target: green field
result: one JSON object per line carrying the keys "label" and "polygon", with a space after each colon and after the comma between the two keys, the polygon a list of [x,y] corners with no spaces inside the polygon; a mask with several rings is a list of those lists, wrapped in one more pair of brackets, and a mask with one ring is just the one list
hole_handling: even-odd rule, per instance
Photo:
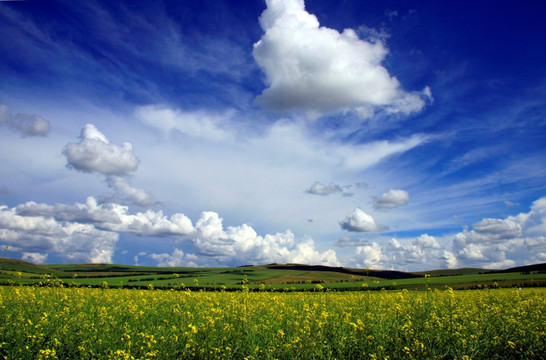
{"label": "green field", "polygon": [[35,265],[18,260],[4,259],[0,265],[0,284],[9,285],[48,285],[141,288],[160,288],[218,290],[240,290],[243,283],[251,290],[311,290],[319,288],[326,290],[361,290],[400,289],[423,290],[448,286],[454,289],[471,289],[505,287],[529,287],[546,286],[546,264],[540,264],[494,272],[486,269],[460,269],[410,273],[406,272],[305,265],[296,264],[252,266],[228,268],[179,268],[152,267],[106,264],[50,265]]}

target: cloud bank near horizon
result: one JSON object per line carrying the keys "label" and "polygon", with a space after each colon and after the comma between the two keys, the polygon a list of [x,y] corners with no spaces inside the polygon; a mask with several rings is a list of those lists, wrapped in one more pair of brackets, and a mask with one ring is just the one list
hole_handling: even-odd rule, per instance
{"label": "cloud bank near horizon", "polygon": [[[273,262],[315,264],[341,266],[334,249],[321,252],[317,250],[313,239],[306,237],[299,239],[289,230],[282,233],[258,235],[252,227],[246,224],[224,228],[222,219],[217,212],[204,211],[193,225],[191,220],[179,212],[168,217],[161,211],[149,211],[130,214],[128,207],[116,204],[99,204],[90,196],[85,204],[65,205],[61,204],[51,205],[30,202],[11,208],[0,206],[0,235],[5,243],[21,253],[23,259],[38,263],[44,262],[51,252],[71,262],[93,262],[110,263],[120,234],[127,233],[160,239],[175,238],[180,244],[187,243],[192,245],[193,252],[187,252],[175,247],[172,253],[148,253],[148,257],[156,261],[158,265],[179,264],[175,266],[224,266],[248,264],[264,264]],[[420,264],[427,264],[429,268],[479,267],[496,269],[516,266],[519,259],[527,259],[537,263],[546,261],[546,196],[534,202],[529,212],[501,219],[486,218],[474,224],[471,230],[465,230],[440,240],[425,233],[415,238],[392,238],[383,242],[347,237],[337,239],[335,246],[355,248],[352,264],[342,264],[348,266],[380,268],[393,268],[392,264],[398,264],[398,271]],[[344,220],[349,231],[376,231],[378,226],[373,220],[358,208]]]}

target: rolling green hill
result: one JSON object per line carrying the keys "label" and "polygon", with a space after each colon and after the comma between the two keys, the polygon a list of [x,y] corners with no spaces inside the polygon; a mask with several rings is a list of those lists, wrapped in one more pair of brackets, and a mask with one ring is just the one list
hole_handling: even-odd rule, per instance
{"label": "rolling green hill", "polygon": [[441,288],[449,286],[455,289],[466,289],[490,287],[535,286],[546,286],[546,264],[537,264],[502,270],[468,268],[419,272],[406,272],[390,270],[359,269],[316,265],[288,264],[273,264],[257,266],[198,268],[174,267],[158,267],[103,264],[36,265],[19,260],[3,259],[0,265],[0,284],[9,285],[74,286],[145,288],[201,289],[206,290],[239,290],[244,283],[251,290],[307,290],[316,289],[318,283],[323,289],[338,290],[354,290],[409,289],[425,290],[429,288]]}

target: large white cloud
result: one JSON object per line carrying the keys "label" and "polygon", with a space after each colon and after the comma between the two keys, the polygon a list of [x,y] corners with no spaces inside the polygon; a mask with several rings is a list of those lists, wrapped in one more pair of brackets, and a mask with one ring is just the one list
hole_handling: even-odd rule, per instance
{"label": "large white cloud", "polygon": [[335,112],[354,111],[365,118],[373,114],[374,108],[379,107],[391,113],[401,112],[406,114],[421,110],[425,104],[424,97],[430,97],[430,91],[427,87],[422,93],[408,93],[403,91],[398,80],[390,75],[381,63],[388,52],[380,40],[366,41],[359,38],[353,29],[345,29],[341,34],[336,30],[320,26],[317,17],[305,11],[304,0],[266,0],[267,8],[260,17],[260,24],[265,33],[254,46],[253,56],[265,73],[268,87],[256,101],[265,108],[280,111],[302,111],[313,117]]}
{"label": "large white cloud", "polygon": [[6,126],[24,137],[35,136],[45,136],[51,131],[51,126],[49,122],[39,115],[19,113],[13,115],[11,108],[5,105],[0,105],[0,125]]}
{"label": "large white cloud", "polygon": [[391,189],[380,197],[374,197],[373,202],[373,207],[376,209],[390,209],[406,205],[410,198],[410,197],[407,191],[398,189]]}
{"label": "large white cloud", "polygon": [[355,208],[353,212],[349,214],[339,223],[342,229],[352,232],[374,232],[383,230],[387,229],[383,226],[377,224],[372,216],[366,213],[360,208]]}

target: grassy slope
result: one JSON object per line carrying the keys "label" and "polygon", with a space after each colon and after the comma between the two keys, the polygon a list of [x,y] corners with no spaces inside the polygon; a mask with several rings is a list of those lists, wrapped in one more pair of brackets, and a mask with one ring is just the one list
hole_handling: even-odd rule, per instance
{"label": "grassy slope", "polygon": [[156,287],[192,287],[196,285],[209,288],[240,288],[244,276],[250,287],[258,287],[263,283],[269,288],[314,289],[318,283],[327,288],[336,289],[361,289],[363,285],[370,289],[395,289],[402,288],[415,289],[438,288],[449,286],[456,288],[474,288],[486,286],[524,286],[535,285],[546,286],[546,264],[539,264],[493,272],[486,269],[471,268],[410,273],[392,271],[372,270],[293,264],[253,266],[230,268],[183,268],[149,267],[107,264],[51,265],[44,266],[34,265],[20,260],[2,259],[0,263],[0,283],[12,282],[25,284],[43,282],[46,274],[67,284],[87,285],[96,286],[106,281],[110,286],[147,286],[151,284]]}

